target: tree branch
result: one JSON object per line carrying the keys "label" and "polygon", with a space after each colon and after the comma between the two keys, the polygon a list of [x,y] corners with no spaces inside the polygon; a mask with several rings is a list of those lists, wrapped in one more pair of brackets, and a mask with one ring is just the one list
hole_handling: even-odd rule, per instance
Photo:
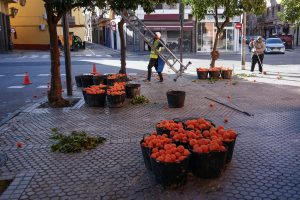
{"label": "tree branch", "polygon": [[224,29],[225,26],[229,23],[230,19],[230,18],[226,16],[225,20],[222,24],[220,28],[221,30]]}
{"label": "tree branch", "polygon": [[218,8],[216,4],[214,10],[214,15],[216,26],[218,30],[220,29],[219,25],[218,16]]}

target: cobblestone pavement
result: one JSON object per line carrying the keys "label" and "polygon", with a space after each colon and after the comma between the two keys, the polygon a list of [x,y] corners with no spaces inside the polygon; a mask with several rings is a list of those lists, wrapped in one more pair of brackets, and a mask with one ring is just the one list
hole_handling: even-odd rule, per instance
{"label": "cobblestone pavement", "polygon": [[[140,106],[134,106],[128,103],[122,108],[90,108],[85,106],[82,98],[73,108],[55,109],[37,108],[37,104],[32,105],[15,117],[0,127],[0,151],[7,154],[8,159],[5,165],[0,168],[0,179],[14,178],[13,182],[2,195],[0,199],[132,199],[291,199],[300,199],[300,114],[299,87],[285,86],[257,83],[241,79],[237,79],[230,81],[221,80],[214,83],[197,80],[193,77],[186,76],[174,83],[170,77],[162,84],[154,82],[146,85],[142,81],[143,77],[133,77],[134,81],[142,83],[142,94],[150,98],[151,104]],[[189,175],[187,183],[184,187],[177,189],[164,189],[156,183],[152,174],[145,169],[139,143],[143,135],[153,132],[155,123],[165,119],[192,117],[193,116],[203,116],[212,120],[217,124],[236,129],[239,133],[232,162],[228,166],[224,174],[219,178],[210,180],[200,179]],[[54,153],[50,151],[50,129],[56,127],[62,132],[69,132],[73,130],[84,130],[91,134],[104,136],[109,140],[95,149],[76,154],[66,154]],[[187,94],[184,108],[176,109],[169,109],[166,100],[166,91],[171,90],[185,90]],[[217,100],[231,106],[253,114],[249,116],[217,103],[213,103],[213,107],[208,106],[213,102],[205,97]],[[20,149],[16,148],[16,141],[22,141],[25,145]],[[230,121],[226,124],[222,124],[225,117]],[[76,95],[81,97],[81,93],[78,88]]]}

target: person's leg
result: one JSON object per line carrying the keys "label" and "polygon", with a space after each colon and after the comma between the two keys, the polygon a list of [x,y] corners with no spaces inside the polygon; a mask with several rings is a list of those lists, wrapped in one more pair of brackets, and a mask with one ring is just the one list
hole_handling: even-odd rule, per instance
{"label": "person's leg", "polygon": [[257,55],[252,55],[252,61],[251,68],[251,72],[254,72],[254,69],[257,62]]}
{"label": "person's leg", "polygon": [[259,64],[258,62],[259,66],[259,71],[262,73],[263,70],[262,65],[264,57],[264,54],[260,54],[262,55],[259,55]]}
{"label": "person's leg", "polygon": [[[160,82],[163,82],[163,77],[161,72],[158,72],[159,78],[160,78]],[[154,66],[157,72],[158,66],[158,60],[157,58]]]}
{"label": "person's leg", "polygon": [[148,66],[148,73],[147,80],[150,81],[151,81],[152,67],[155,66],[156,59],[150,58],[150,60]]}
{"label": "person's leg", "polygon": [[158,72],[159,78],[160,78],[160,82],[163,82],[163,76],[161,72]]}

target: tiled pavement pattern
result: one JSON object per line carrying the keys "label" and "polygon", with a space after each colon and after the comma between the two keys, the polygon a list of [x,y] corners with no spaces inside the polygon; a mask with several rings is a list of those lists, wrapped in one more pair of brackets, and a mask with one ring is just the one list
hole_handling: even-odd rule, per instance
{"label": "tiled pavement pattern", "polygon": [[[300,91],[298,87],[277,86],[248,82],[240,79],[232,81],[221,81],[211,84],[206,81],[191,81],[195,78],[186,77],[175,83],[168,80],[164,84],[154,83],[142,85],[142,94],[151,99],[151,104],[143,106],[133,106],[128,103],[125,107],[117,109],[101,108],[89,108],[84,105],[82,99],[75,108],[57,109],[38,109],[34,106],[26,110],[0,127],[0,150],[9,156],[6,165],[0,168],[0,178],[8,174],[19,176],[27,172],[33,176],[20,195],[20,199],[173,199],[300,199],[300,104],[299,97]],[[189,175],[186,186],[182,188],[165,190],[155,182],[153,175],[147,171],[144,165],[140,149],[139,142],[143,135],[152,132],[156,123],[161,120],[182,117],[203,116],[214,121],[218,124],[223,125],[223,120],[226,116],[229,121],[225,126],[229,128],[235,128],[239,133],[232,162],[228,165],[225,173],[218,179],[208,180],[196,178]],[[69,132],[73,130],[84,130],[92,134],[107,137],[109,141],[95,149],[77,154],[67,154],[54,153],[50,151],[51,142],[48,138],[52,127],[56,127],[63,132]],[[183,109],[168,109],[166,101],[166,91],[179,89],[187,91],[186,101]],[[253,114],[251,117],[216,103],[209,107],[210,101],[204,97],[209,97],[239,108]],[[22,149],[17,149],[15,144],[17,140],[26,143]],[[15,199],[16,196],[5,196],[5,199]],[[142,77],[137,77],[136,82],[141,82]],[[80,89],[76,95],[80,96]]]}

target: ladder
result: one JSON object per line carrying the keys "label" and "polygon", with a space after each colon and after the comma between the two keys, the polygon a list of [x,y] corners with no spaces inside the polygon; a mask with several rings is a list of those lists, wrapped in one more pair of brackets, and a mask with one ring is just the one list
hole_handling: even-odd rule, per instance
{"label": "ladder", "polygon": [[[137,17],[133,11],[127,11],[128,16],[126,16],[122,13],[118,13],[132,29],[133,31],[137,32],[140,36],[151,48],[151,49],[155,49],[152,43],[152,40],[155,36],[155,34]],[[184,72],[187,68],[187,67],[193,63],[189,62],[185,66],[164,43],[160,39],[159,42],[164,48],[164,52],[165,50],[166,54],[164,54],[155,50],[155,51],[165,63],[166,64],[174,71],[176,75],[174,79],[172,80],[176,81]],[[177,68],[176,70],[175,65],[177,62],[180,66],[178,70]],[[141,29],[145,31],[145,34],[141,32]]]}

